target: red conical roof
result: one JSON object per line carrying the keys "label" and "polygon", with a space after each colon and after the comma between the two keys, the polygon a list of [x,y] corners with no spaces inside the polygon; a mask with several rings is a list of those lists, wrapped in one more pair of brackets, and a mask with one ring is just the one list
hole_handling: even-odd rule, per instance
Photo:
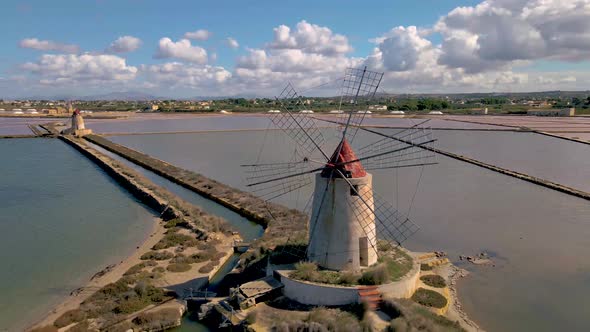
{"label": "red conical roof", "polygon": [[[367,173],[358,159],[349,143],[344,138],[334,152],[326,166],[327,168],[322,171],[321,175],[324,177],[329,177],[332,172],[330,168],[337,168],[343,173],[345,177],[356,178],[364,177]],[[333,178],[341,177],[340,173],[334,171]],[[337,165],[342,163],[347,163],[339,166]]]}

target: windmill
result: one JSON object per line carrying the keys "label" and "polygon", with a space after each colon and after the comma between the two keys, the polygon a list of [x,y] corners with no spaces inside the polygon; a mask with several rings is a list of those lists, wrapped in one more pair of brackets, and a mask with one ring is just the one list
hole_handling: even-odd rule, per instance
{"label": "windmill", "polygon": [[294,160],[278,163],[259,163],[246,165],[248,186],[261,197],[271,200],[309,185],[315,180],[309,224],[309,234],[307,247],[301,258],[314,262],[325,269],[358,271],[375,263],[378,259],[377,240],[384,240],[400,245],[419,229],[416,225],[394,208],[392,204],[381,198],[373,191],[372,176],[367,170],[391,169],[407,167],[419,167],[436,164],[435,155],[429,148],[436,140],[432,138],[431,131],[420,123],[378,140],[358,149],[358,154],[351,148],[368,110],[368,102],[374,97],[384,74],[370,71],[365,68],[348,68],[340,86],[339,118],[336,123],[339,127],[339,140],[332,154],[325,153],[326,140],[318,126],[319,117],[312,113],[304,112],[304,103],[290,82],[276,99],[281,111],[270,114],[271,122],[286,133],[298,147]]}

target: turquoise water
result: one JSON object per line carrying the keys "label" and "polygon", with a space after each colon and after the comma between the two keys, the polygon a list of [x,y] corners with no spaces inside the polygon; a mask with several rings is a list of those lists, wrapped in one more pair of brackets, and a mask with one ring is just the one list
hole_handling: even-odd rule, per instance
{"label": "turquoise water", "polygon": [[[439,165],[425,168],[421,175],[420,169],[404,169],[374,172],[374,188],[377,193],[391,202],[403,212],[411,211],[410,216],[422,229],[405,245],[413,250],[444,250],[457,264],[459,254],[470,255],[485,251],[493,255],[496,267],[463,266],[471,272],[471,276],[459,282],[459,295],[467,313],[485,329],[491,331],[584,331],[590,326],[590,283],[590,260],[586,259],[590,251],[590,205],[587,201],[446,157],[438,157]],[[239,165],[256,161],[259,154],[265,162],[284,161],[293,155],[292,143],[279,132],[249,131],[191,134],[168,134],[110,137],[113,141],[139,150],[184,168],[196,171],[230,185],[245,189],[244,172]],[[520,165],[521,169],[536,169],[536,165],[526,165],[527,159],[512,161],[502,159],[503,154],[495,153],[494,146],[489,136],[469,132],[470,146],[482,146],[480,154],[487,158],[495,158],[505,165]],[[304,208],[314,187],[309,186],[279,201],[292,207]],[[535,140],[535,136],[528,136],[527,143],[534,150],[549,147],[541,159],[562,156],[563,151],[553,151],[559,144],[548,145],[544,140]],[[441,135],[442,145],[449,149],[464,150],[462,145],[453,145],[450,135]],[[361,146],[373,142],[376,138],[362,133],[356,143]],[[495,148],[503,151],[512,149],[509,143]],[[416,192],[416,184],[420,178],[420,185]]]}
{"label": "turquoise water", "polygon": [[0,261],[2,265],[0,275],[0,330],[17,331],[39,318],[74,289],[86,283],[92,275],[108,265],[118,262],[129,254],[145,239],[153,225],[153,214],[114,182],[96,166],[70,147],[55,139],[1,139],[0,144],[0,153],[3,157],[0,163]]}

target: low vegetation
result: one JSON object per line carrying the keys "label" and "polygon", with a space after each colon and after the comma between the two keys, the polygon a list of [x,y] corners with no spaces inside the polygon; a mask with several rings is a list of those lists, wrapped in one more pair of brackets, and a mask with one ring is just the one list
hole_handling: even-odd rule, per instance
{"label": "low vegetation", "polygon": [[393,317],[388,328],[388,332],[422,331],[425,332],[465,332],[458,322],[450,320],[442,316],[432,313],[431,311],[408,300],[400,299],[387,299],[383,301],[380,309],[391,317]]}
{"label": "low vegetation", "polygon": [[433,269],[432,266],[431,266],[427,264],[421,264],[421,271],[431,271]]}
{"label": "low vegetation", "polygon": [[135,265],[128,269],[124,274],[126,276],[133,275],[141,272],[145,267],[152,266],[157,266],[157,262],[153,261],[154,260],[150,260],[148,261],[142,262]]}
{"label": "low vegetation", "polygon": [[282,331],[286,332],[295,331],[338,331],[347,332],[370,331],[366,323],[353,314],[339,309],[315,308],[307,312],[281,311],[277,311],[267,306],[264,310],[257,310],[255,314],[248,315],[248,322],[253,321],[271,331]]}
{"label": "low vegetation", "polygon": [[292,272],[291,277],[300,280],[321,283],[344,285],[378,285],[387,283],[398,280],[408,273],[412,267],[413,263],[413,259],[401,249],[393,246],[388,246],[382,242],[380,247],[385,250],[380,253],[381,257],[377,264],[363,270],[361,274],[348,271],[338,271],[322,270],[318,268],[317,264],[308,262],[300,262],[295,265],[295,271]]}
{"label": "low vegetation", "polygon": [[425,275],[420,277],[421,281],[425,284],[432,287],[438,288],[442,288],[446,287],[446,283],[444,278],[438,275]]}
{"label": "low vegetation", "polygon": [[178,310],[170,308],[166,308],[154,312],[142,313],[132,320],[132,322],[135,326],[137,330],[146,331],[160,331],[175,326],[176,322],[179,318],[179,314]]}
{"label": "low vegetation", "polygon": [[168,232],[159,242],[154,245],[152,249],[155,250],[167,249],[167,248],[180,246],[187,247],[192,247],[196,246],[200,242],[196,238],[185,234],[181,234],[174,232]]}
{"label": "low vegetation", "polygon": [[139,258],[142,260],[157,260],[155,261],[166,260],[170,259],[175,256],[174,255],[174,254],[168,251],[151,251],[144,254]]}
{"label": "low vegetation", "polygon": [[422,288],[418,288],[412,296],[412,300],[422,305],[429,307],[438,308],[444,308],[447,304],[447,300],[444,296],[437,292],[432,290]]}
{"label": "low vegetation", "polygon": [[190,270],[191,268],[190,264],[184,263],[172,263],[168,265],[166,269],[167,270],[171,272],[185,272]]}
{"label": "low vegetation", "polygon": [[78,322],[78,329],[83,329],[84,322],[88,319],[97,319],[100,325],[109,325],[119,321],[128,314],[135,312],[146,307],[151,304],[157,304],[171,298],[163,289],[153,286],[149,281],[132,279],[124,277],[118,281],[107,285],[96,292],[83,302],[78,309],[68,311],[56,319],[53,325],[59,328]]}

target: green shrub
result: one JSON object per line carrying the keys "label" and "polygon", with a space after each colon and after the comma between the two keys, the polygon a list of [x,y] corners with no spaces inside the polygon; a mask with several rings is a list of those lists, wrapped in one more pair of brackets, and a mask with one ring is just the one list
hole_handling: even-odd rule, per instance
{"label": "green shrub", "polygon": [[127,276],[136,274],[142,272],[142,271],[144,267],[153,266],[157,266],[157,262],[152,260],[148,260],[150,261],[145,261],[137,264],[128,269],[124,274],[124,276]]}
{"label": "green shrub", "polygon": [[358,284],[360,277],[360,275],[356,273],[348,271],[342,271],[344,272],[340,272],[339,284],[346,285],[354,285]]}
{"label": "green shrub", "polygon": [[161,273],[165,272],[166,269],[164,267],[158,266],[159,267],[155,267],[152,271],[156,273]]}
{"label": "green shrub", "polygon": [[421,271],[431,271],[432,269],[432,267],[430,265],[426,264],[421,264]]}
{"label": "green shrub", "polygon": [[54,321],[53,325],[58,328],[61,328],[69,325],[76,322],[79,322],[85,319],[86,317],[85,313],[79,309],[73,309],[65,312],[59,317]]}
{"label": "green shrub", "polygon": [[163,330],[175,324],[175,323],[180,317],[179,311],[173,308],[165,308],[160,310],[146,313],[140,313],[137,317],[132,320],[133,324],[140,327],[140,330]]}
{"label": "green shrub", "polygon": [[411,331],[434,331],[457,332],[465,332],[458,322],[452,321],[442,316],[433,313],[428,309],[418,305],[408,300],[400,299],[395,300],[391,299],[386,299],[380,309],[393,318],[387,330],[388,332]]}
{"label": "green shrub", "polygon": [[378,240],[377,243],[377,250],[381,252],[387,252],[394,248],[393,244],[388,241],[384,240]]}
{"label": "green shrub", "polygon": [[186,221],[182,219],[178,218],[177,218],[167,221],[166,224],[163,226],[168,229],[169,228],[179,227],[186,228],[190,228],[190,224]]}
{"label": "green shrub", "polygon": [[150,302],[147,298],[143,298],[136,296],[132,296],[122,300],[118,305],[113,311],[118,314],[129,314],[140,310],[144,308],[150,304]]}
{"label": "green shrub", "polygon": [[171,272],[185,272],[190,270],[191,268],[190,264],[184,263],[172,263],[168,265],[166,269]]}
{"label": "green shrub", "polygon": [[387,283],[391,280],[391,277],[388,269],[385,263],[381,263],[367,269],[362,273],[361,277],[358,282],[362,285],[378,285],[382,284]]}
{"label": "green shrub", "polygon": [[212,272],[215,267],[217,265],[212,262],[210,262],[200,267],[198,271],[200,273],[207,273]]}
{"label": "green shrub", "polygon": [[420,278],[425,284],[429,286],[438,288],[442,288],[446,287],[446,283],[443,277],[442,277],[438,275],[425,275],[420,277]]}
{"label": "green shrub", "polygon": [[441,308],[445,307],[447,304],[447,300],[444,296],[437,292],[422,288],[418,288],[420,289],[416,290],[412,297],[412,300],[418,303],[428,307]]}
{"label": "green shrub", "polygon": [[167,233],[160,241],[153,246],[152,250],[157,250],[164,249],[181,245],[185,247],[191,247],[195,246],[200,242],[195,238],[189,235],[174,233]]}
{"label": "green shrub", "polygon": [[145,260],[166,260],[171,258],[175,255],[167,251],[151,251],[144,254],[140,257],[140,259]]}

